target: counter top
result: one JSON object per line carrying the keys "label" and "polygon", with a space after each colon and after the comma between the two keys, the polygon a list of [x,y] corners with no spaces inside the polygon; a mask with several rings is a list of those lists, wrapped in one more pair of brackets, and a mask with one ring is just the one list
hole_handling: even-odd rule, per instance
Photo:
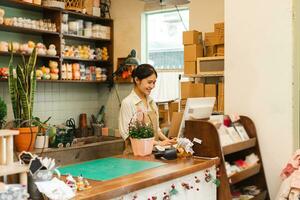
{"label": "counter top", "polygon": [[[84,199],[89,199],[105,200],[118,197],[131,192],[135,191],[154,185],[158,184],[180,177],[217,165],[219,163],[219,159],[217,158],[207,160],[195,158],[188,159],[180,159],[169,161],[160,161],[168,164],[133,174],[121,177],[107,181],[90,181],[92,188],[79,192],[77,192],[75,199],[79,200]],[[153,156],[143,157],[135,157],[131,155],[127,156],[117,156],[115,157],[130,159],[148,161],[158,161]]]}

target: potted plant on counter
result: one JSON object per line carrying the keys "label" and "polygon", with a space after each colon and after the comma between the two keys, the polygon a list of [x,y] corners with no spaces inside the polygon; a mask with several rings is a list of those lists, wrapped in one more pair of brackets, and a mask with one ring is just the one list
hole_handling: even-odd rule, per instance
{"label": "potted plant on counter", "polygon": [[16,149],[20,152],[24,150],[27,151],[32,151],[35,143],[36,136],[38,131],[38,127],[33,126],[33,116],[32,118],[34,100],[34,96],[36,89],[36,64],[37,54],[35,47],[33,51],[27,62],[23,56],[23,63],[15,66],[13,64],[13,55],[12,53],[9,65],[9,69],[8,86],[11,99],[13,113],[14,115],[14,127],[19,129],[19,135],[15,136],[14,138]]}
{"label": "potted plant on counter", "polygon": [[2,129],[5,123],[5,119],[7,115],[7,107],[5,103],[1,97],[0,98],[0,129]]}
{"label": "potted plant on counter", "polygon": [[145,119],[146,114],[142,112],[138,112],[131,120],[129,124],[129,135],[134,156],[143,156],[150,155],[152,152],[153,147],[154,143],[154,131],[153,126],[150,119],[148,122]]}
{"label": "potted plant on counter", "polygon": [[49,144],[49,136],[48,134],[50,127],[51,126],[46,123],[52,118],[50,117],[48,117],[48,119],[42,122],[39,117],[34,117],[33,125],[38,127],[38,132],[36,138],[35,144],[35,148],[39,149],[48,148]]}

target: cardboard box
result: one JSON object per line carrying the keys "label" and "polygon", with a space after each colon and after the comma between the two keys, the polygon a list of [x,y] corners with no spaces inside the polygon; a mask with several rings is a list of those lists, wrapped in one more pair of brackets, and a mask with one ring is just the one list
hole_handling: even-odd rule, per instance
{"label": "cardboard box", "polygon": [[180,111],[183,112],[185,108],[186,104],[187,99],[186,101],[186,99],[181,99],[180,102]]}
{"label": "cardboard box", "polygon": [[205,33],[205,46],[210,46],[224,44],[224,34],[220,34],[213,32],[209,32]]}
{"label": "cardboard box", "polygon": [[213,46],[208,46],[204,47],[206,48],[206,55],[204,56],[208,57],[211,57],[216,55],[217,51],[217,47],[215,45]]}
{"label": "cardboard box", "polygon": [[218,112],[224,112],[224,96],[220,95],[222,96],[218,96]]}
{"label": "cardboard box", "polygon": [[218,56],[224,56],[224,45],[217,45],[216,47],[216,51]]}
{"label": "cardboard box", "polygon": [[224,22],[220,23],[218,23],[214,24],[214,32],[218,34],[224,34]]}
{"label": "cardboard box", "polygon": [[184,74],[189,75],[193,75],[197,73],[197,62],[193,61],[188,61],[190,62],[184,62]]}
{"label": "cardboard box", "polygon": [[86,13],[89,15],[91,15],[99,17],[101,16],[101,9],[98,7],[93,7],[90,6],[86,7]]}
{"label": "cardboard box", "polygon": [[224,75],[224,57],[220,56],[215,56],[217,57],[208,57],[198,58],[197,61],[197,74],[202,75]]}
{"label": "cardboard box", "polygon": [[196,61],[198,57],[203,57],[203,46],[200,44],[194,44],[192,45],[185,45],[184,48],[184,60],[185,62],[190,61]]}
{"label": "cardboard box", "polygon": [[171,122],[172,120],[172,116],[174,112],[178,112],[179,108],[179,102],[172,102],[168,103],[169,116]]}
{"label": "cardboard box", "polygon": [[202,32],[199,32],[195,30],[191,30],[193,31],[187,31],[183,32],[183,44],[186,45],[196,44],[200,44],[200,43],[202,40]]}
{"label": "cardboard box", "polygon": [[203,97],[204,95],[204,84],[202,83],[183,82],[181,82],[181,99],[184,99],[196,97]]}
{"label": "cardboard box", "polygon": [[170,127],[168,135],[169,138],[176,137],[177,137],[179,132],[180,126],[182,120],[183,114],[183,112],[173,112],[173,118],[172,118]]}
{"label": "cardboard box", "polygon": [[217,85],[215,84],[205,84],[205,90],[204,88],[205,93],[205,97],[216,97],[216,101],[214,106],[213,111],[217,111],[218,109],[218,105],[217,90]]}
{"label": "cardboard box", "polygon": [[219,82],[218,85],[218,96],[224,96],[224,83],[223,82]]}

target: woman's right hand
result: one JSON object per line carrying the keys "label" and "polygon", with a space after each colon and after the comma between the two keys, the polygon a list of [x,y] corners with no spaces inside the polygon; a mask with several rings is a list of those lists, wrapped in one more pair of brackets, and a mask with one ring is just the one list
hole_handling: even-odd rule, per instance
{"label": "woman's right hand", "polygon": [[168,139],[161,141],[158,142],[158,145],[163,146],[165,146],[172,145],[172,141]]}

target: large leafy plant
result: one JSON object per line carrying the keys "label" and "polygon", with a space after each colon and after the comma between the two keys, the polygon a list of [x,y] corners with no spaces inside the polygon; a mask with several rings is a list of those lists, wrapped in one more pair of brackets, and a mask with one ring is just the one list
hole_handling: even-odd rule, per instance
{"label": "large leafy plant", "polygon": [[11,99],[12,107],[15,120],[17,127],[28,127],[32,125],[32,117],[34,100],[34,96],[36,88],[36,72],[35,68],[37,57],[36,47],[27,61],[27,63],[24,57],[22,57],[23,63],[15,66],[13,64],[13,55],[12,53],[9,65],[9,78],[8,76],[9,91]]}
{"label": "large leafy plant", "polygon": [[5,119],[7,115],[7,107],[5,103],[1,97],[0,98],[0,129],[2,128],[4,123],[5,123]]}
{"label": "large leafy plant", "polygon": [[139,113],[137,114],[142,114],[142,117],[137,117],[136,119],[134,118],[130,121],[129,126],[129,135],[131,138],[142,139],[146,138],[150,138],[154,137],[154,131],[153,126],[150,118],[150,122],[146,122],[145,117],[144,118],[145,114],[143,113]]}

